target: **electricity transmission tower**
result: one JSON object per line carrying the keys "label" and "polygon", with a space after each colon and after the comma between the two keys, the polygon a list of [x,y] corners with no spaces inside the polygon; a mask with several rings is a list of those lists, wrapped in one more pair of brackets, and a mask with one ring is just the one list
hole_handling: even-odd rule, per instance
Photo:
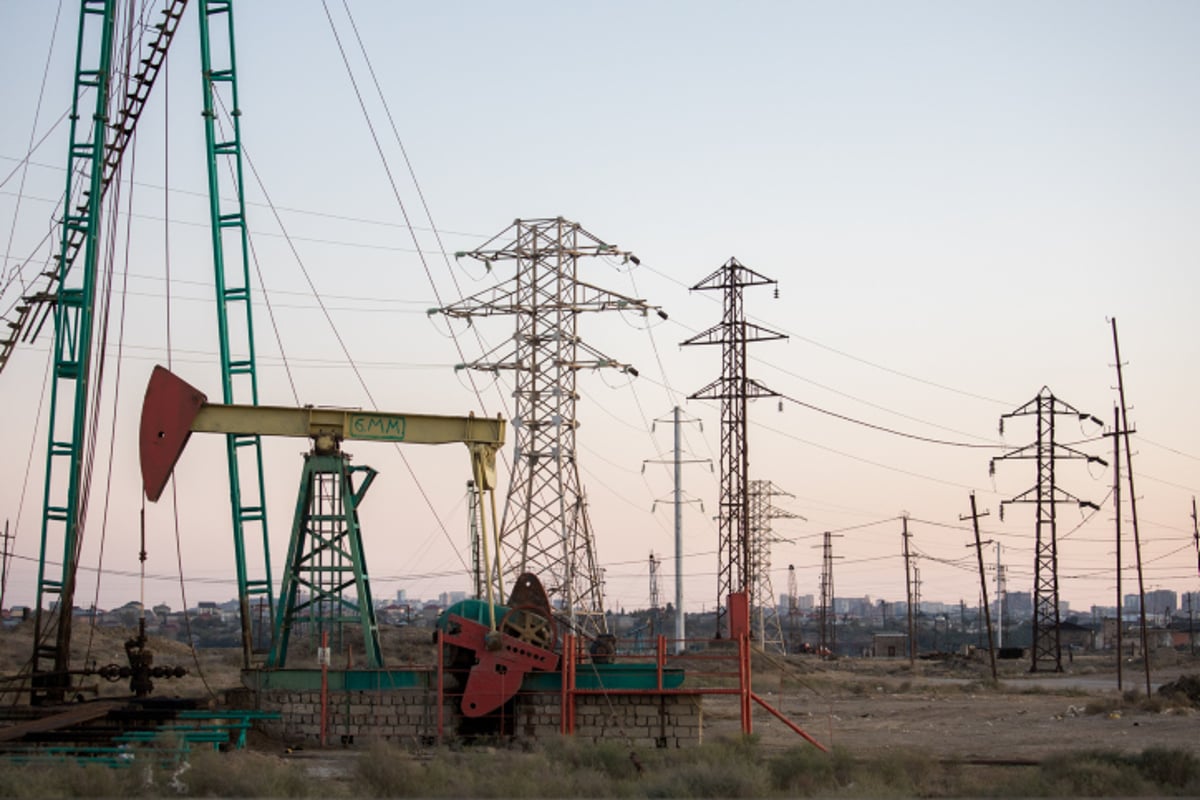
{"label": "electricity transmission tower", "polygon": [[750,573],[753,580],[750,593],[752,628],[752,635],[756,634],[760,645],[765,650],[770,649],[786,655],[786,647],[778,607],[778,601],[774,594],[770,573],[772,543],[786,541],[772,532],[772,521],[776,519],[789,519],[802,518],[796,514],[775,506],[773,498],[778,496],[795,497],[775,487],[773,482],[766,480],[751,480],[749,484],[751,561]]}
{"label": "electricity transmission tower", "polygon": [[1061,653],[1056,516],[1056,505],[1069,501],[1079,506],[1099,510],[1095,504],[1078,498],[1056,485],[1056,461],[1070,459],[1082,459],[1108,466],[1104,460],[1057,442],[1055,438],[1055,422],[1057,417],[1067,415],[1101,424],[1096,417],[1083,413],[1056,397],[1044,386],[1034,399],[1000,417],[1000,430],[1003,435],[1004,419],[1022,416],[1037,416],[1037,438],[1033,443],[1010,451],[992,460],[990,470],[994,473],[995,461],[1014,459],[1036,460],[1037,478],[1034,486],[1008,500],[1001,501],[1001,516],[1006,503],[1032,503],[1036,506],[1034,614],[1031,672],[1052,667],[1055,672],[1062,672]]}
{"label": "electricity transmission tower", "polygon": [[694,286],[691,290],[720,290],[724,293],[722,322],[681,343],[685,345],[720,345],[722,349],[722,375],[688,399],[721,400],[721,487],[720,492],[716,637],[720,638],[728,624],[726,603],[729,593],[748,590],[752,586],[748,492],[749,465],[747,427],[747,403],[749,399],[778,396],[775,392],[746,375],[747,343],[787,338],[782,335],[745,320],[742,294],[746,287],[778,283],[732,259]]}
{"label": "electricity transmission tower", "polygon": [[578,317],[585,312],[628,311],[644,315],[652,309],[665,319],[665,313],[644,301],[614,293],[579,280],[578,263],[581,257],[620,257],[637,262],[632,255],[598,239],[575,222],[561,218],[519,219],[479,248],[455,256],[476,258],[490,267],[497,261],[516,261],[516,273],[510,280],[439,310],[447,316],[462,319],[506,315],[515,317],[515,333],[465,368],[497,372],[508,369],[514,373],[514,465],[501,524],[500,569],[513,576],[529,571],[538,575],[573,627],[586,634],[604,633],[603,584],[576,455],[577,404],[576,375],[583,368],[613,368],[636,377],[637,370],[604,354],[584,342],[578,332]]}
{"label": "electricity transmission tower", "polygon": [[835,535],[830,532],[824,532],[822,548],[823,551],[822,570],[820,580],[820,593],[821,597],[819,612],[820,633],[819,640],[819,654],[825,657],[832,657],[836,652],[836,615],[833,576],[833,556],[832,541]]}

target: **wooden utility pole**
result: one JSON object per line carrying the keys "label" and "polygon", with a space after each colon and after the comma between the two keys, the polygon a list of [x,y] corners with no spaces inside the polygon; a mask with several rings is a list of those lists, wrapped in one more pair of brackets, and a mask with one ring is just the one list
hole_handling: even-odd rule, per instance
{"label": "wooden utility pole", "polygon": [[9,520],[6,519],[3,535],[3,540],[2,551],[0,551],[0,609],[1,611],[4,607],[11,555],[9,545],[12,537],[10,533],[9,524]]}
{"label": "wooden utility pole", "polygon": [[1193,540],[1197,555],[1198,574],[1200,574],[1200,523],[1198,523],[1196,498],[1192,496],[1192,513],[1191,517],[1193,521]]}
{"label": "wooden utility pole", "polygon": [[907,610],[907,627],[910,668],[915,667],[916,647],[913,606],[913,588],[909,540],[911,535],[908,531],[908,515],[902,515],[903,533],[902,531],[903,552],[905,567]]}
{"label": "wooden utility pole", "polygon": [[1138,578],[1139,618],[1145,677],[1146,697],[1151,695],[1151,673],[1145,605],[1144,577],[1142,563],[1134,482],[1131,451],[1129,436],[1131,432],[1128,424],[1127,411],[1123,381],[1122,363],[1120,357],[1116,320],[1112,318],[1111,323],[1118,384],[1121,416],[1121,435],[1124,440],[1127,478],[1130,489],[1130,504]]}
{"label": "wooden utility pole", "polygon": [[[970,498],[971,512],[970,516],[973,526],[983,604],[987,628],[989,657],[993,681],[998,681],[996,654],[990,612],[987,595],[986,579],[982,551],[983,542],[981,540],[979,528],[979,516],[987,516],[989,512],[985,511],[981,514],[977,511],[975,494],[971,491]],[[967,518],[960,516],[963,521]]]}
{"label": "wooden utility pole", "polygon": [[[1198,573],[1200,573],[1200,520],[1198,522],[1196,500],[1193,495],[1192,502],[1193,539],[1197,554],[1198,562]],[[1196,653],[1195,640],[1193,628],[1193,600],[1194,592],[1188,592],[1189,621],[1189,640],[1190,652],[1193,657]]]}

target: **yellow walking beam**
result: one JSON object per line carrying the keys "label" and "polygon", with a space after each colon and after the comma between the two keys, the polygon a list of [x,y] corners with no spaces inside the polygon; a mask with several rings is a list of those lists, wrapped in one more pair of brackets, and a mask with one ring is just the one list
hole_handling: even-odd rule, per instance
{"label": "yellow walking beam", "polygon": [[413,444],[464,443],[471,452],[474,476],[480,489],[495,488],[495,458],[505,439],[506,421],[500,418],[378,412],[334,408],[227,405],[208,403],[205,395],[162,367],[156,367],[148,384],[141,417],[140,452],[144,487],[149,500],[157,501],[192,432],[312,438],[317,452],[333,452],[343,440],[377,441]]}

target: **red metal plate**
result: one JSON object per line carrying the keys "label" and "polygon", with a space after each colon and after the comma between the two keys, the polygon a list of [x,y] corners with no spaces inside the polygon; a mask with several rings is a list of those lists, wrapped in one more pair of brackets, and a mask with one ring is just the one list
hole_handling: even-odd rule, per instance
{"label": "red metal plate", "polygon": [[153,502],[159,499],[191,433],[191,425],[200,409],[208,401],[204,394],[163,367],[155,366],[148,384],[144,398],[139,430],[139,451],[144,490],[148,499]]}
{"label": "red metal plate", "polygon": [[750,620],[748,595],[744,592],[733,592],[728,597],[728,609],[730,632],[730,637],[735,639],[741,636],[750,634]]}
{"label": "red metal plate", "polygon": [[462,714],[467,717],[480,717],[497,709],[519,692],[525,673],[535,670],[553,670],[558,667],[559,655],[501,633],[499,649],[489,650],[487,646],[488,628],[482,624],[451,614],[452,629],[445,634],[444,641],[475,652],[477,661],[469,673],[462,700]]}

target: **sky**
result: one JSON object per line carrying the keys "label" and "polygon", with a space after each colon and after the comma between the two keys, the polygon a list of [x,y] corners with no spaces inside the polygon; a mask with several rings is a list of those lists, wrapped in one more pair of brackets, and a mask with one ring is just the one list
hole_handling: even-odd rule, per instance
{"label": "sky", "polygon": [[[236,40],[262,403],[375,407],[386,411],[511,414],[511,384],[453,369],[512,335],[511,318],[477,320],[474,331],[427,312],[512,276],[452,255],[480,245],[516,219],[563,216],[640,259],[581,261],[581,279],[662,307],[669,320],[613,312],[581,318],[583,340],[638,370],[638,378],[602,370],[579,374],[579,455],[609,607],[642,608],[649,602],[649,554],[661,560],[659,595],[672,600],[675,580],[671,468],[653,462],[671,458],[671,408],[684,410],[684,458],[720,462],[719,407],[687,398],[720,375],[719,350],[679,344],[720,321],[720,296],[689,289],[731,257],[779,283],[745,291],[747,317],[788,337],[750,347],[750,374],[783,397],[750,404],[750,477],[775,482],[778,506],[798,517],[776,520],[770,579],[780,595],[793,565],[799,594],[819,594],[822,533],[833,532],[836,595],[903,600],[902,515],[907,515],[924,600],[974,604],[980,590],[967,514],[975,492],[992,566],[999,545],[1010,591],[1031,591],[1034,565],[1033,506],[1000,504],[1035,485],[1033,461],[990,459],[1036,439],[1032,417],[998,421],[1043,389],[1105,424],[1059,418],[1058,439],[1111,462],[1116,377],[1111,320],[1117,319],[1133,443],[1134,482],[1146,589],[1199,590],[1191,513],[1200,482],[1200,434],[1195,423],[1200,176],[1200,8],[1188,2],[618,3],[327,3],[237,4]],[[112,244],[113,318],[78,601],[106,607],[140,597],[174,606],[236,595],[225,471],[218,437],[193,437],[165,500],[146,509],[147,579],[140,580],[136,422],[146,376],[157,362],[219,399],[195,8],[189,8],[127,158]],[[5,245],[0,313],[6,316],[53,253],[44,242],[62,200],[77,9],[73,3],[2,1],[0,36],[0,234]],[[357,443],[345,449],[382,472],[361,510],[375,598],[467,589],[466,454],[460,446],[404,449]],[[0,377],[0,437],[10,445],[0,484],[0,512],[15,537],[5,603],[34,601],[45,455],[47,332],[19,348]],[[1061,461],[1057,485],[1101,510],[1058,507],[1060,595],[1076,609],[1116,603],[1113,471],[1084,461]],[[718,473],[698,462],[684,468],[684,608],[698,612],[716,603]],[[275,580],[286,550],[304,443],[282,439],[266,443],[269,526]],[[1124,591],[1135,587],[1129,485],[1122,486]]]}

